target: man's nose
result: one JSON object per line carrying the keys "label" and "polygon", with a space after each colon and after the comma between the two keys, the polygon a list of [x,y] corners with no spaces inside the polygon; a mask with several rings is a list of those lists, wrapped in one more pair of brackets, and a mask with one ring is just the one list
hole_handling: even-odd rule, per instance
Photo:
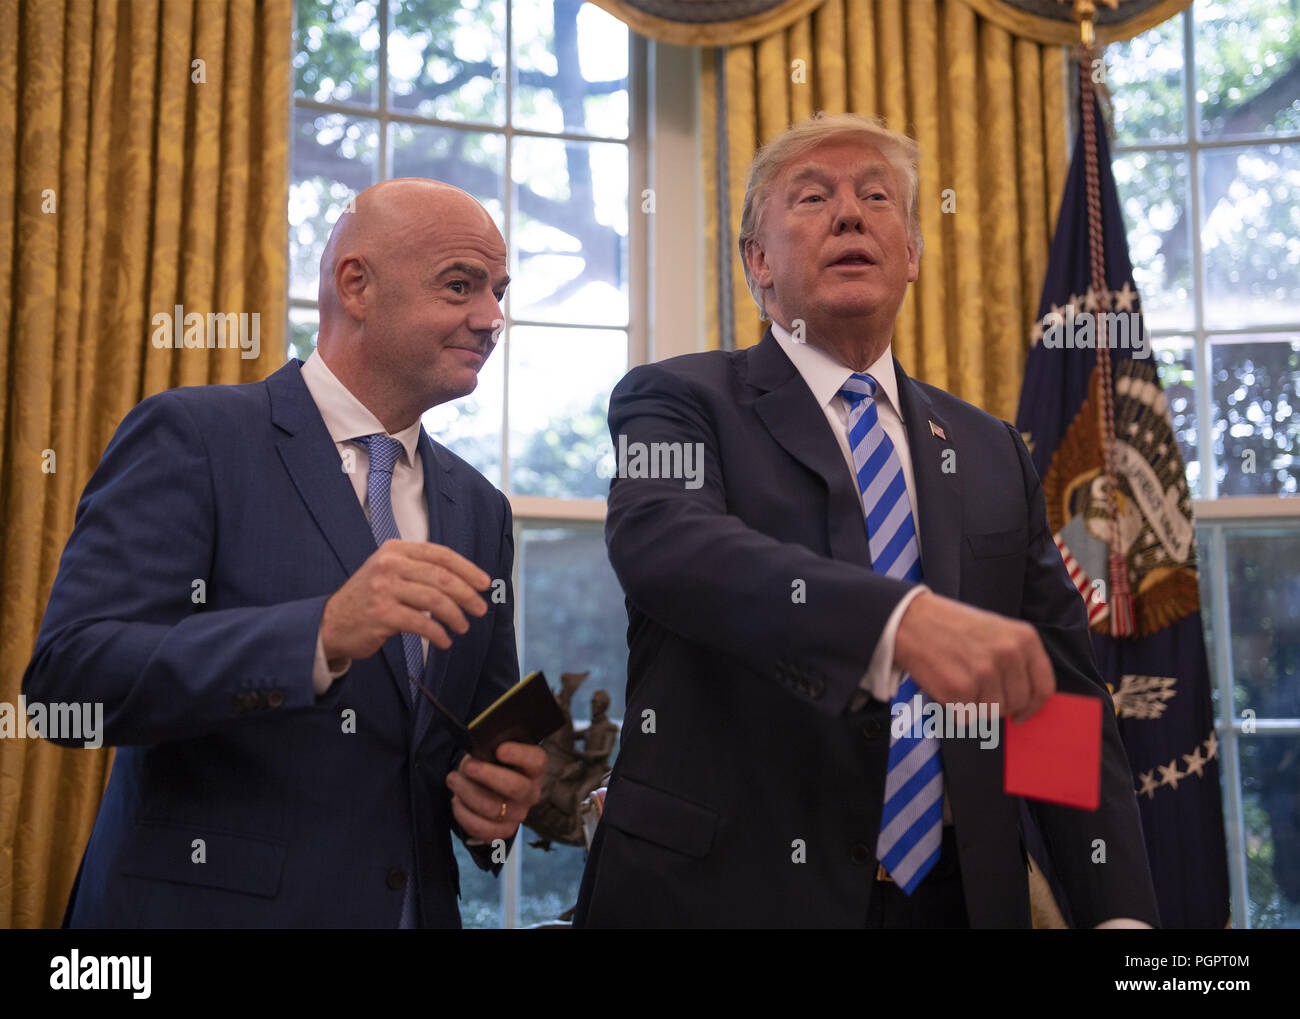
{"label": "man's nose", "polygon": [[837,199],[837,205],[834,211],[833,232],[839,234],[852,231],[857,232],[862,232],[865,224],[865,219],[860,205],[856,196],[841,194]]}
{"label": "man's nose", "polygon": [[480,333],[492,332],[493,340],[498,339],[500,328],[505,324],[500,302],[489,292],[475,302],[468,320],[468,324],[471,330]]}

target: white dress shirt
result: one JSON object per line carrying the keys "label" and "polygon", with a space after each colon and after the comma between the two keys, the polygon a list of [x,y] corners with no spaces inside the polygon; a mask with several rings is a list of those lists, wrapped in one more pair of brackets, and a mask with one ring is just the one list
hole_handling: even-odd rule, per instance
{"label": "white dress shirt", "polygon": [[[355,440],[370,434],[389,434],[377,418],[330,370],[317,351],[313,351],[301,369],[302,378],[321,415],[339,454],[341,470],[351,467],[350,480],[368,522],[370,517],[367,495],[369,464],[367,446]],[[395,465],[390,493],[393,512],[402,539],[408,541],[429,541],[429,524],[422,463],[417,444],[422,423],[418,420],[392,437],[402,444],[404,452]],[[337,671],[328,668],[321,638],[319,634],[312,680],[317,695],[323,694],[350,666],[350,661]],[[428,639],[421,636],[422,647],[427,661]]]}
{"label": "white dress shirt", "polygon": [[[849,404],[838,394],[854,371],[819,348],[797,340],[780,324],[772,321],[772,333],[808,386],[822,410],[839,445],[856,492],[860,492],[848,437]],[[920,526],[910,448],[901,414],[891,348],[887,348],[867,370],[880,386],[874,398],[880,424],[895,447],[904,479],[920,551]],[[862,690],[878,700],[889,704],[901,683],[902,670],[893,665],[894,644],[901,618],[913,599],[929,589],[919,584],[901,599],[889,617],[860,686]]]}

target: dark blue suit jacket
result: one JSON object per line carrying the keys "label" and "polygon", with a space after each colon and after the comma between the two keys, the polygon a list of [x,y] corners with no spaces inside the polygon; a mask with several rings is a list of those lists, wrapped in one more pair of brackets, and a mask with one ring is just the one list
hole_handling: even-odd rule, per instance
{"label": "dark blue suit jacket", "polygon": [[[120,747],[68,908],[72,926],[153,927],[396,927],[407,879],[417,881],[421,917],[426,926],[458,926],[458,874],[449,836],[454,826],[444,777],[464,752],[449,724],[426,710],[417,717],[409,703],[401,638],[395,635],[371,658],[360,660],[319,699],[310,682],[324,602],[377,549],[369,525],[315,403],[294,360],[260,383],[171,389],[141,402],[123,421],[83,494],[22,689],[29,701],[104,702],[104,742]],[[519,679],[510,589],[513,552],[511,512],[507,501],[480,473],[420,432],[431,540],[454,549],[505,584],[505,595],[444,653],[431,645],[423,681],[458,718],[469,719]]]}
{"label": "dark blue suit jacket", "polygon": [[[873,888],[890,719],[886,706],[849,710],[888,617],[911,584],[873,573],[860,496],[821,407],[770,331],[760,344],[747,350],[690,355],[635,369],[614,389],[609,415],[614,443],[704,443],[704,483],[693,489],[674,479],[615,478],[605,527],[611,562],[627,594],[630,648],[626,722],[605,808],[585,871],[574,922],[591,926],[863,926]],[[924,581],[938,594],[1034,624],[1055,667],[1058,688],[1105,701],[1101,808],[1095,813],[1035,803],[1032,808],[1081,926],[1116,917],[1158,920],[1131,777],[1107,692],[1095,669],[1083,604],[1047,528],[1043,492],[1015,428],[933,387],[912,381],[894,362],[914,473]],[[1019,800],[1003,794],[1003,754],[969,738],[942,741],[943,775],[955,825],[967,912],[973,926],[1027,926],[1030,917]],[[1106,864],[1092,863],[1097,838],[1106,840]]]}

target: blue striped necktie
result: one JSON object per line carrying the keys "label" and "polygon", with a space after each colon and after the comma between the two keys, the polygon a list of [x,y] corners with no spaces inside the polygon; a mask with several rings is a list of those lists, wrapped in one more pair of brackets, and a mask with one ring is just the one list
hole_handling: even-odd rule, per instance
{"label": "blue striped necktie", "polygon": [[[391,491],[394,468],[403,451],[403,446],[399,441],[384,434],[376,433],[360,437],[355,440],[367,447],[369,459],[367,486],[367,503],[369,510],[371,527],[377,546],[382,546],[386,540],[401,538],[392,508]],[[417,689],[416,684],[424,669],[423,645],[418,634],[403,632],[401,636],[407,670],[409,695],[417,712],[423,705],[416,697]],[[399,929],[414,928],[415,907],[414,894],[416,875],[410,872],[406,882]]]}
{"label": "blue striped necktie", "polygon": [[[867,527],[873,570],[887,576],[916,583],[922,579],[918,542],[904,477],[895,447],[880,423],[875,398],[879,385],[871,375],[854,373],[840,391],[849,406],[848,434]],[[902,737],[891,737],[877,858],[898,886],[909,895],[939,859],[941,849],[943,780],[938,739],[912,736],[911,725]],[[904,674],[891,704],[891,715],[897,718],[898,704],[909,704],[909,720],[921,723],[910,711],[919,693],[922,705],[930,701],[909,675]]]}

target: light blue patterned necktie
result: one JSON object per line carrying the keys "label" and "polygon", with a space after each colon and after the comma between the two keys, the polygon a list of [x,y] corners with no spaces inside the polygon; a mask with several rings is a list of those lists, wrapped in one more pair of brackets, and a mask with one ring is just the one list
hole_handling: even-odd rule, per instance
{"label": "light blue patterned necktie", "polygon": [[[401,539],[391,503],[391,486],[395,466],[403,451],[403,446],[399,441],[383,434],[375,433],[354,440],[367,446],[369,457],[367,489],[367,502],[370,513],[370,524],[377,546],[382,546],[386,540]],[[403,632],[401,636],[408,676],[408,689],[412,704],[418,706],[416,684],[424,669],[423,645],[418,634]]]}
{"label": "light blue patterned necktie", "polygon": [[[849,406],[848,434],[866,522],[873,571],[902,580],[920,583],[922,576],[918,542],[904,477],[895,447],[880,423],[874,398],[879,385],[871,375],[854,373],[840,391]],[[894,738],[892,728],[877,857],[895,883],[909,896],[939,859],[942,836],[943,778],[938,739],[912,736],[911,725],[903,736]],[[897,704],[909,705],[908,717],[919,727],[921,719],[911,713],[915,697],[920,694],[922,707],[930,701],[906,672],[891,703],[891,717],[897,717]]]}
{"label": "light blue patterned necktie", "polygon": [[[403,451],[403,446],[399,441],[384,434],[376,433],[357,438],[356,441],[366,446],[369,457],[367,496],[371,527],[377,546],[382,546],[386,540],[401,538],[392,507],[391,490],[394,468]],[[423,674],[424,662],[423,647],[419,635],[403,631],[401,636],[407,670],[409,696],[417,713],[423,704],[416,698],[418,678]],[[414,928],[415,905],[414,896],[416,876],[413,872],[407,876],[399,925],[400,930]]]}

